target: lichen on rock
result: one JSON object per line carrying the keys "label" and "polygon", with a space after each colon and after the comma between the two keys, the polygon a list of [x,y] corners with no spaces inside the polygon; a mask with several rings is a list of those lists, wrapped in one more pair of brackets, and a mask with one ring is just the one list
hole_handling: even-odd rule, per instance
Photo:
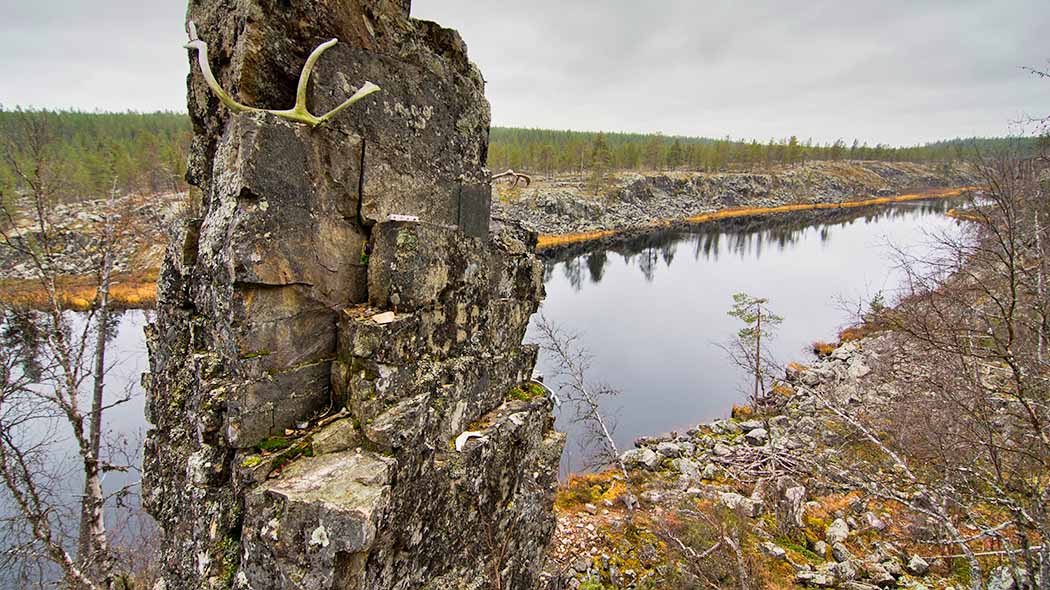
{"label": "lichen on rock", "polygon": [[[456,32],[408,17],[409,3],[378,0],[283,3],[191,0],[189,14],[209,44],[216,78],[234,94],[266,109],[289,102],[303,60],[320,39],[340,38],[316,69],[308,96],[313,112],[323,112],[345,99],[348,80],[371,79],[384,92],[316,129],[262,113],[233,113],[221,108],[197,72],[189,80],[189,108],[195,130],[189,177],[203,192],[201,214],[175,230],[159,280],[157,319],[149,328],[148,433],[145,455],[145,505],[161,525],[165,542],[163,578],[168,590],[208,588],[480,588],[498,577],[505,588],[531,587],[554,526],[551,504],[564,437],[555,431],[548,397],[507,395],[531,377],[537,349],[521,345],[525,330],[543,295],[542,270],[534,255],[536,235],[509,225],[490,225],[488,171],[484,169],[489,113],[482,80]],[[466,430],[482,432],[457,452],[449,442]]]}

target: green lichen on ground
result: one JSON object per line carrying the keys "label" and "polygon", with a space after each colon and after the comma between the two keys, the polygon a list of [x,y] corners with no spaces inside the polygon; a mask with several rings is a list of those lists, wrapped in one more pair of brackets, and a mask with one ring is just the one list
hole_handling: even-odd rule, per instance
{"label": "green lichen on ground", "polygon": [[285,437],[278,436],[274,437],[269,437],[261,441],[256,445],[256,449],[261,452],[273,453],[284,450],[292,445],[292,441],[291,441]]}
{"label": "green lichen on ground", "polygon": [[247,468],[251,468],[263,463],[265,459],[259,455],[252,455],[247,457],[243,460],[241,466]]}
{"label": "green lichen on ground", "polygon": [[218,551],[222,559],[220,573],[220,577],[226,587],[232,587],[233,580],[240,563],[240,540],[231,534],[226,536],[219,542]]}
{"label": "green lichen on ground", "polygon": [[545,391],[541,385],[532,382],[528,382],[520,385],[516,386],[509,391],[507,397],[511,399],[522,401],[530,401],[544,395]]}

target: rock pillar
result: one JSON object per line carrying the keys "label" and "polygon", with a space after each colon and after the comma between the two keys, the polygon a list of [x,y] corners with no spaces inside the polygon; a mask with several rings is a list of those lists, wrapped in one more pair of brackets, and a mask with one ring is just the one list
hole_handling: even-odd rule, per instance
{"label": "rock pillar", "polygon": [[554,431],[550,400],[528,384],[537,350],[521,344],[527,324],[543,295],[541,268],[534,255],[535,234],[489,221],[490,187],[486,159],[489,113],[481,77],[457,32],[409,17],[409,0],[311,0],[303,2],[192,0],[188,13],[210,50],[210,64],[220,84],[243,104],[271,110],[291,107],[300,71],[313,47],[333,37],[341,41],[318,62],[308,94],[310,111],[323,115],[369,79],[383,89],[316,129],[263,113],[231,113],[207,87],[192,54],[188,101],[194,132],[189,178],[202,191],[200,213],[177,229],[160,275],[156,321],[147,330],[151,369],[147,377],[149,433],[145,451],[144,503],[163,528],[166,589],[450,589],[531,587],[554,524],[551,506],[563,436]]}

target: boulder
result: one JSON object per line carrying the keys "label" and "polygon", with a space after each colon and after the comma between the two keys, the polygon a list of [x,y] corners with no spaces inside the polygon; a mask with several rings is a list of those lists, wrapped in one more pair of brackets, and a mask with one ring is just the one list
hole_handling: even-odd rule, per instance
{"label": "boulder", "polygon": [[763,554],[764,554],[771,558],[778,560],[787,560],[787,554],[785,550],[772,542],[767,541],[761,543],[759,547]]}
{"label": "boulder", "polygon": [[927,561],[918,555],[912,555],[906,566],[906,570],[911,574],[917,576],[923,576],[929,571],[929,565]]}
{"label": "boulder", "polygon": [[864,513],[863,517],[867,527],[880,532],[886,528],[885,522],[879,517],[872,512],[869,511]]}
{"label": "boulder", "polygon": [[716,478],[718,473],[718,468],[714,464],[709,462],[705,466],[703,470],[700,475],[703,480],[711,480]]}
{"label": "boulder", "polygon": [[683,451],[680,445],[674,442],[664,441],[666,442],[661,442],[657,445],[656,452],[663,458],[676,458],[681,456]]}
{"label": "boulder", "polygon": [[624,453],[621,458],[625,465],[629,466],[640,466],[650,470],[656,468],[660,462],[660,457],[652,450],[646,447],[632,449]]}
{"label": "boulder", "polygon": [[842,542],[834,542],[831,548],[833,559],[837,562],[842,562],[854,560],[854,556]]}
{"label": "boulder", "polygon": [[719,502],[724,506],[747,517],[753,518],[761,515],[763,510],[762,503],[736,493],[728,492],[719,493]]}
{"label": "boulder", "polygon": [[825,530],[825,539],[829,545],[833,545],[837,543],[841,543],[845,542],[849,534],[849,527],[843,519],[839,518],[833,521]]}
{"label": "boulder", "polygon": [[699,481],[701,478],[698,465],[690,459],[680,458],[672,461],[676,468],[687,481]]}
{"label": "boulder", "polygon": [[756,428],[746,433],[745,438],[749,445],[756,446],[761,446],[766,444],[769,440],[769,433],[763,428]]}

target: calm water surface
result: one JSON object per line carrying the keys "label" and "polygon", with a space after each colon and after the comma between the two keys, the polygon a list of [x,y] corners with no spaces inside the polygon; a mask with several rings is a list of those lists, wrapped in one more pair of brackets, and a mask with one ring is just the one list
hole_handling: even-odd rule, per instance
{"label": "calm water surface", "polygon": [[[717,344],[728,342],[742,325],[726,314],[737,291],[769,299],[771,310],[785,318],[771,347],[778,362],[812,359],[809,346],[814,340],[834,340],[839,329],[852,322],[858,301],[868,301],[880,290],[890,302],[902,279],[890,245],[917,253],[929,248],[931,235],[957,229],[957,222],[943,215],[953,201],[906,202],[875,209],[794,214],[712,223],[635,238],[590,251],[580,250],[559,255],[546,262],[547,298],[540,311],[551,323],[579,335],[582,344],[593,357],[590,376],[623,392],[603,402],[604,411],[616,420],[615,438],[621,449],[630,448],[635,437],[687,430],[700,422],[727,416],[733,403],[745,403],[745,378]],[[560,409],[557,426],[570,434],[562,471],[579,469],[584,464],[579,433],[570,420],[572,411]],[[539,372],[552,374],[551,360],[540,357]],[[527,339],[537,339],[536,316]]]}

